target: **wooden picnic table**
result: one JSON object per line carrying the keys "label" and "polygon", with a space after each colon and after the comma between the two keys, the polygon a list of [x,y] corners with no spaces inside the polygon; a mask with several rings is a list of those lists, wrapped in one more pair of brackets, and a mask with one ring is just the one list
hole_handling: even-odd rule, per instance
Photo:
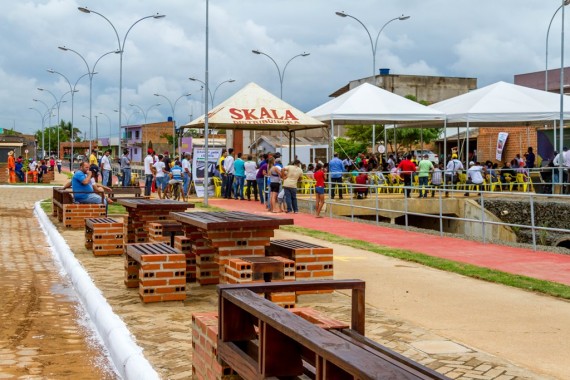
{"label": "wooden picnic table", "polygon": [[172,200],[164,199],[165,200],[158,199],[154,200],[141,198],[137,199],[130,198],[128,199],[118,199],[117,203],[123,205],[126,209],[128,213],[128,217],[124,221],[125,232],[124,239],[125,250],[127,244],[148,242],[149,234],[148,224],[152,222],[167,220],[171,220],[169,214],[174,211],[184,211],[190,208],[195,208],[194,204]]}
{"label": "wooden picnic table", "polygon": [[265,256],[265,247],[270,244],[270,238],[274,236],[274,230],[283,225],[290,225],[294,223],[293,219],[252,214],[244,212],[170,212],[170,218],[179,222],[185,226],[186,237],[192,239],[192,252],[195,256],[196,262],[196,272],[197,282],[202,285],[211,284],[226,283],[225,274],[225,266],[231,258],[247,256]]}

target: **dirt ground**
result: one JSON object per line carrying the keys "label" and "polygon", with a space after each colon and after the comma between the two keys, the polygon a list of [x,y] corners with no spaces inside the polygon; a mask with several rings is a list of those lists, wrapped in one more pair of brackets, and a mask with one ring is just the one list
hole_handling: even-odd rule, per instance
{"label": "dirt ground", "polygon": [[0,379],[20,378],[25,379],[114,379],[118,377],[112,370],[102,348],[89,330],[68,282],[59,275],[59,271],[48,248],[46,239],[32,210],[36,200],[50,196],[51,190],[24,189],[26,190],[1,188],[0,204],[0,288],[2,292],[0,299],[1,326],[0,331]]}

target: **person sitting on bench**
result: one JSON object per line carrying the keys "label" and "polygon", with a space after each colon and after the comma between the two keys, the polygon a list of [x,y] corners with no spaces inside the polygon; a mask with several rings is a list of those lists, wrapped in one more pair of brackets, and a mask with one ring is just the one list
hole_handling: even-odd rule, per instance
{"label": "person sitting on bench", "polygon": [[104,196],[94,190],[91,180],[92,173],[89,169],[89,162],[82,162],[79,169],[74,174],[71,181],[71,186],[74,193],[74,201],[81,204],[99,204],[104,203],[107,209],[107,201]]}

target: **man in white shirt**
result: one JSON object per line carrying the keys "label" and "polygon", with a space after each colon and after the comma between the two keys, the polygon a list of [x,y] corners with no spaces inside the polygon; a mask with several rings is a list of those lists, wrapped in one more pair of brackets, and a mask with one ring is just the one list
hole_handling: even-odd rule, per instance
{"label": "man in white shirt", "polygon": [[151,190],[153,178],[153,168],[154,160],[152,155],[153,151],[152,149],[148,149],[147,151],[147,155],[144,160],[145,187],[145,196],[150,196],[151,194]]}
{"label": "man in white shirt", "polygon": [[157,155],[157,161],[153,164],[155,175],[156,187],[159,199],[163,199],[163,191],[166,187],[168,183],[168,179],[169,179],[166,175],[165,166],[162,155]]}
{"label": "man in white shirt", "polygon": [[[458,156],[454,153],[452,156],[452,160],[447,163],[445,175],[445,180],[447,184],[451,187],[456,184],[459,180],[458,176],[458,172],[464,169],[462,162],[458,160]],[[446,192],[446,197],[449,197],[449,192]]]}
{"label": "man in white shirt", "polygon": [[252,155],[247,155],[247,161],[244,163],[246,179],[246,192],[247,200],[250,201],[251,195],[251,190],[253,187],[253,190],[255,201],[258,201],[258,193],[256,176],[257,174],[257,166],[256,162],[252,160]]}
{"label": "man in white shirt", "polygon": [[183,188],[184,194],[187,194],[191,176],[190,155],[189,153],[183,153],[183,158],[181,164],[182,169],[183,173]]}
{"label": "man in white shirt", "polygon": [[[469,163],[470,167],[467,171],[467,177],[468,175],[467,184],[469,184],[478,186],[482,186],[484,182],[483,175],[483,168],[480,164],[479,162],[474,162],[472,161]],[[463,195],[468,196],[470,196],[469,195],[468,191]]]}
{"label": "man in white shirt", "polygon": [[111,151],[112,150],[107,150],[104,154],[101,159],[102,179],[102,184],[105,186],[111,186],[112,179],[110,182],[111,169],[110,157]]}
{"label": "man in white shirt", "polygon": [[224,160],[224,170],[226,174],[226,183],[225,194],[223,194],[224,198],[231,199],[235,171],[234,166],[233,148],[228,148],[228,154]]}

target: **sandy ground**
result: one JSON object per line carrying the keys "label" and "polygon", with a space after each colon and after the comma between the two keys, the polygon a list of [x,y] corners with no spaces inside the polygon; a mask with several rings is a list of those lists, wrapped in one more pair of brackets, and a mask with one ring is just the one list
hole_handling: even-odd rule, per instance
{"label": "sandy ground", "polygon": [[59,271],[47,246],[47,241],[32,211],[34,202],[51,195],[51,189],[12,189],[2,188],[0,199],[0,281],[1,296],[0,303],[1,326],[0,331],[0,379],[116,379],[102,348],[89,330],[68,282],[59,275]]}

